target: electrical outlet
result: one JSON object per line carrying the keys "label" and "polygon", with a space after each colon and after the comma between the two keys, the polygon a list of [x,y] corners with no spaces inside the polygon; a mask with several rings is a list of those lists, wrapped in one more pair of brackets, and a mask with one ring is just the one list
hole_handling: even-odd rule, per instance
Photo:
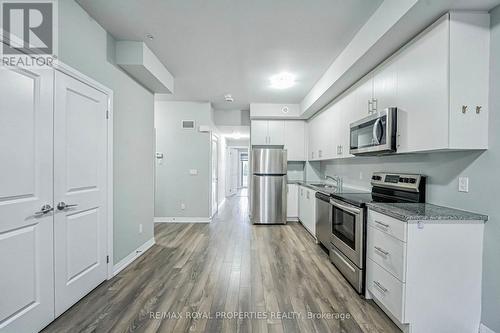
{"label": "electrical outlet", "polygon": [[189,171],[190,175],[194,175],[192,176],[198,175],[198,170],[196,169],[190,169]]}
{"label": "electrical outlet", "polygon": [[183,203],[181,203],[181,210],[185,210],[186,209],[186,205]]}
{"label": "electrical outlet", "polygon": [[459,192],[469,192],[469,178],[467,177],[459,177]]}
{"label": "electrical outlet", "polygon": [[139,224],[139,233],[142,234],[143,232],[143,224]]}

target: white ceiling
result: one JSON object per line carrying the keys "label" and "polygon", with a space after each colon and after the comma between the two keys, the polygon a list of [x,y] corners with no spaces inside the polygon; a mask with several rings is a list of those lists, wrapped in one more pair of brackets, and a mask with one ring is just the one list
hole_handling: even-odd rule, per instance
{"label": "white ceiling", "polygon": [[[176,100],[211,101],[215,109],[248,109],[250,102],[285,103],[299,103],[383,0],[156,0],[140,1],[136,0],[77,0],[85,10],[118,40],[144,40],[175,77],[174,95],[166,98]],[[288,90],[277,90],[269,87],[269,77],[284,70],[296,76],[297,84]],[[223,102],[226,93],[231,93],[236,102],[230,103]],[[149,32],[155,37],[151,42],[144,37]]]}

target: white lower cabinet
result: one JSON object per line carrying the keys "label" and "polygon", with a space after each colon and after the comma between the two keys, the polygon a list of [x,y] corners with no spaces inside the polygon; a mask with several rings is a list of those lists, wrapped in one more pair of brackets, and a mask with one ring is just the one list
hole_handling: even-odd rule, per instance
{"label": "white lower cabinet", "polygon": [[298,185],[296,184],[288,184],[287,189],[287,220],[290,221],[296,221],[298,218],[299,202],[298,197],[299,199],[299,192]]}
{"label": "white lower cabinet", "polygon": [[316,234],[315,230],[316,210],[316,199],[315,197],[316,191],[304,186],[299,186],[299,219],[303,226],[304,226],[314,238]]}
{"label": "white lower cabinet", "polygon": [[401,221],[369,209],[368,214],[367,241],[366,298],[374,300],[404,332],[419,333],[437,332],[442,333],[463,333],[478,332],[481,314],[481,286],[483,235],[484,225],[483,221]]}

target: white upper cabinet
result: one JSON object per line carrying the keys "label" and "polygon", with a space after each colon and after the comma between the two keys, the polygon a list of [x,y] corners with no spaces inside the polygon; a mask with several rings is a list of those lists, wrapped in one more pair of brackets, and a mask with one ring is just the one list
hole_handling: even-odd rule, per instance
{"label": "white upper cabinet", "polygon": [[269,120],[268,123],[269,142],[267,143],[270,145],[285,145],[285,123],[284,121],[276,120]]}
{"label": "white upper cabinet", "polygon": [[395,65],[397,73],[397,91],[394,105],[398,107],[398,152],[416,152],[448,149],[452,150],[469,149],[488,149],[488,130],[489,50],[489,13],[450,13],[445,15],[405,47],[395,58]]}
{"label": "white upper cabinet", "polygon": [[268,143],[268,121],[266,120],[252,120],[251,123],[251,141],[252,145],[267,145]]}
{"label": "white upper cabinet", "polygon": [[306,160],[305,135],[305,121],[299,120],[286,120],[284,124],[285,149],[287,149],[287,157],[289,161],[302,161]]}
{"label": "white upper cabinet", "polygon": [[252,145],[273,145],[273,146],[285,144],[285,134],[284,121],[276,120],[251,120],[251,141]]}
{"label": "white upper cabinet", "polygon": [[287,150],[288,161],[302,161],[306,160],[306,154],[305,139],[306,135],[305,130],[305,121],[301,120],[251,120],[251,144],[261,146],[283,146]]}
{"label": "white upper cabinet", "polygon": [[397,106],[397,68],[394,59],[388,61],[375,71],[373,77],[373,87],[372,108],[373,112],[378,112],[390,107],[394,107]]}
{"label": "white upper cabinet", "polygon": [[[488,149],[488,111],[489,89],[490,17],[488,13],[474,13],[452,12],[450,16],[449,31],[450,41],[450,74],[450,136],[449,149]],[[465,113],[461,112],[463,105],[467,107]]]}
{"label": "white upper cabinet", "polygon": [[326,109],[309,121],[308,152],[308,160],[319,160],[352,157],[349,153],[350,139],[349,124],[390,107],[398,107],[397,142],[397,152],[402,153],[448,150],[488,149],[489,35],[489,14],[476,12],[456,12],[446,14],[411,41],[390,58],[355,84]]}

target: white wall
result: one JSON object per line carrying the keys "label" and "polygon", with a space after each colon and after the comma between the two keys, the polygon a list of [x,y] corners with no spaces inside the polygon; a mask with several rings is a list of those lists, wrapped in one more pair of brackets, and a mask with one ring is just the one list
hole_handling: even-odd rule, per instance
{"label": "white wall", "polygon": [[[157,134],[156,145],[156,150],[166,155],[161,165],[157,161],[156,172],[156,184],[155,217],[183,217],[208,218],[210,214],[211,174],[211,132],[199,132],[198,127],[202,125],[212,126],[212,112],[210,103],[155,101],[155,125]],[[181,127],[182,120],[196,120],[196,128],[192,130],[186,130]],[[198,175],[190,175],[191,168],[197,170]],[[181,204],[185,204],[185,209],[181,209]]]}
{"label": "white wall", "polygon": [[[73,0],[59,1],[59,58],[65,63],[75,68],[84,74],[107,86],[114,91],[114,203],[114,263],[118,262],[148,240],[153,237],[153,227],[154,161],[153,157],[154,137],[154,96],[114,64],[114,39],[99,25]],[[143,233],[139,234],[139,224],[143,224]]]}

